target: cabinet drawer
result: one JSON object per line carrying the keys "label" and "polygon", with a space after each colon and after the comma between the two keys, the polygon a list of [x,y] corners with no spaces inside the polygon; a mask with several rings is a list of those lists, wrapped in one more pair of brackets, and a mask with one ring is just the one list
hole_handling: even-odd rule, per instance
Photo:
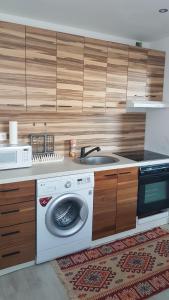
{"label": "cabinet drawer", "polygon": [[15,246],[8,248],[0,250],[0,269],[6,268],[12,266],[30,261],[35,259],[35,243],[33,242],[29,243],[25,243],[25,244],[21,246]]}
{"label": "cabinet drawer", "polygon": [[14,225],[22,223],[30,222],[35,220],[35,202],[33,201],[29,201],[31,202],[18,203],[10,205],[8,205],[0,206],[0,227],[2,227]]}
{"label": "cabinet drawer", "polygon": [[117,183],[117,170],[108,170],[106,171],[101,171],[95,172],[95,190],[101,190],[106,189],[106,190],[110,188],[111,189],[114,185],[115,184]]}
{"label": "cabinet drawer", "polygon": [[0,205],[6,205],[10,204],[23,202],[30,201],[35,199],[35,181],[27,181],[23,182],[19,182],[7,184],[1,184],[0,187]]}
{"label": "cabinet drawer", "polygon": [[122,169],[119,169],[118,172],[118,183],[130,181],[137,180],[138,174],[138,168],[126,168]]}
{"label": "cabinet drawer", "polygon": [[26,243],[35,242],[35,223],[34,221],[32,222],[26,223],[12,226],[0,228],[0,250],[5,249],[10,247],[19,245],[23,245]]}

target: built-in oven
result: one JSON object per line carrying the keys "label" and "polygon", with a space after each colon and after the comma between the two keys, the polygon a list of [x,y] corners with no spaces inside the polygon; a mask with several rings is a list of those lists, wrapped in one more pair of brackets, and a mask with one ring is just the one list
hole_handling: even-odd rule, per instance
{"label": "built-in oven", "polygon": [[159,165],[147,166],[140,168],[139,177],[138,200],[137,213],[139,218],[151,215],[159,212],[165,209],[169,208],[169,164],[163,164]]}

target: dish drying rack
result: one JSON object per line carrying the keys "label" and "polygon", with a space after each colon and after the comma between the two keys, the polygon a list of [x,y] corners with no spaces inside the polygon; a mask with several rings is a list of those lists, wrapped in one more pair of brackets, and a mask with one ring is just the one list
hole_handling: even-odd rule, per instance
{"label": "dish drying rack", "polygon": [[32,163],[35,164],[44,163],[55,162],[59,162],[64,160],[64,156],[60,155],[56,152],[54,150],[54,135],[53,135],[45,133],[43,134],[31,134],[30,136],[30,140],[32,148],[32,154],[33,152],[32,159]]}
{"label": "dish drying rack", "polygon": [[35,164],[45,163],[60,162],[64,160],[64,157],[55,152],[56,153],[37,154],[33,154],[32,159],[32,163]]}

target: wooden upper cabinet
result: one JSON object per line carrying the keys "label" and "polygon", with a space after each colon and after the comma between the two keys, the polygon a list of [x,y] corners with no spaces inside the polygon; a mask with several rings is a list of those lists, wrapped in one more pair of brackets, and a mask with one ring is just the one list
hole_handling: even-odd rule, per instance
{"label": "wooden upper cabinet", "polygon": [[148,55],[147,74],[147,78],[146,93],[146,97],[148,100],[157,101],[162,101],[163,99],[163,86],[164,78],[165,58],[165,52],[154,50],[148,50]]}
{"label": "wooden upper cabinet", "polygon": [[148,50],[137,47],[129,47],[129,52],[128,73],[128,81],[127,96],[127,100],[145,100],[146,92],[147,71]]}
{"label": "wooden upper cabinet", "polygon": [[30,27],[26,27],[26,72],[27,94],[27,109],[30,111],[43,111],[56,111],[56,33],[52,31]]}
{"label": "wooden upper cabinet", "polygon": [[15,110],[26,110],[26,99],[25,76],[25,26],[4,22],[0,22],[0,110],[8,110],[6,111]]}
{"label": "wooden upper cabinet", "polygon": [[107,73],[107,42],[90,38],[85,38],[84,61],[84,88],[83,107],[83,111],[96,112],[105,112],[106,87]]}
{"label": "wooden upper cabinet", "polygon": [[136,227],[136,220],[137,202],[138,180],[138,168],[126,168],[122,169],[119,169],[118,172],[117,196],[117,206],[116,227],[116,231],[117,233],[132,229]]}
{"label": "wooden upper cabinet", "polygon": [[67,111],[82,112],[83,90],[84,65],[84,38],[79,36],[69,34],[59,33],[57,35],[57,111],[63,111],[63,112]]}
{"label": "wooden upper cabinet", "polygon": [[94,197],[93,220],[93,240],[104,237],[109,236],[115,233],[116,227],[116,205],[117,183],[117,170],[110,170],[106,171],[99,171],[95,173],[95,180]]}
{"label": "wooden upper cabinet", "polygon": [[106,111],[113,111],[111,110],[115,108],[119,109],[122,109],[126,107],[127,88],[128,70],[128,46],[126,45],[121,44],[117,43],[109,43],[108,49],[107,70],[107,78],[106,99]]}

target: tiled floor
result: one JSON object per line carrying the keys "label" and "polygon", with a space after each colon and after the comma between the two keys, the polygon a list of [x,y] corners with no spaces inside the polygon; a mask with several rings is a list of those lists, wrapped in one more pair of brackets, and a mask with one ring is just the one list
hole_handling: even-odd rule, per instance
{"label": "tiled floor", "polygon": [[[47,263],[31,267],[0,277],[0,300],[69,300],[64,287],[57,277],[56,274],[50,264],[51,263]],[[148,299],[155,300],[169,300],[169,289],[155,296]]]}

